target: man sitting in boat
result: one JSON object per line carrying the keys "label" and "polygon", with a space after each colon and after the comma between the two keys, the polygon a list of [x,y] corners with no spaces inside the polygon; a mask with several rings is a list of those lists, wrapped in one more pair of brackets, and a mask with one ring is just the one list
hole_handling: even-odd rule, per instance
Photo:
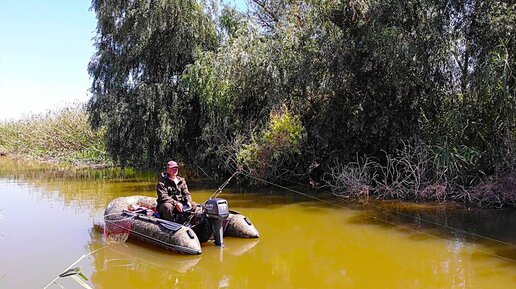
{"label": "man sitting in boat", "polygon": [[177,162],[173,161],[169,161],[167,164],[167,171],[162,176],[157,185],[157,210],[163,219],[174,221],[174,214],[177,213],[182,212],[187,208],[193,208],[198,205],[194,202],[193,203],[188,187],[184,178],[178,175],[179,169]]}

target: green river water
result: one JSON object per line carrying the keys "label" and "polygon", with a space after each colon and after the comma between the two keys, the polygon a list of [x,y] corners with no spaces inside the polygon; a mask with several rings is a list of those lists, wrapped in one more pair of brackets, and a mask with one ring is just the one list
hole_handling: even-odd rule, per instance
{"label": "green river water", "polygon": [[[83,287],[71,277],[59,278],[49,288],[150,288],[421,288],[516,288],[516,209],[492,210],[466,209],[450,204],[418,204],[398,202],[369,202],[365,204],[345,204],[339,199],[325,198],[331,205],[295,194],[274,189],[257,192],[251,188],[226,190],[220,197],[227,199],[231,209],[239,211],[251,219],[262,235],[259,239],[252,240],[225,238],[226,247],[221,249],[210,242],[203,244],[203,254],[196,256],[184,256],[132,241],[108,244],[104,241],[101,225],[104,208],[115,197],[135,195],[155,196],[156,176],[133,173],[123,178],[112,172],[49,166],[0,158],[0,289],[24,289],[43,288],[74,262],[88,279]],[[189,183],[194,201],[202,202],[208,198],[217,186]]]}

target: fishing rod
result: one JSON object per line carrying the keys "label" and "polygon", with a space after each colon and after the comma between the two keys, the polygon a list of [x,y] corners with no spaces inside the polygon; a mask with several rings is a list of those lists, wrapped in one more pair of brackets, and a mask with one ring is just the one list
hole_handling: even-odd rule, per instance
{"label": "fishing rod", "polygon": [[209,197],[210,200],[216,198],[223,190],[231,180],[234,177],[242,172],[242,168],[240,167],[239,167],[216,191]]}
{"label": "fishing rod", "polygon": [[[61,273],[58,275],[43,288],[44,289],[46,289],[55,284],[62,288],[64,288],[59,284],[57,282],[57,280],[63,276],[67,274],[64,273],[69,273],[69,270],[75,265],[85,258],[97,252],[106,248],[111,245],[107,245],[92,251],[87,254],[85,254],[80,257],[68,267]],[[76,271],[78,275],[79,272],[80,271]],[[84,287],[87,288],[89,287]]]}

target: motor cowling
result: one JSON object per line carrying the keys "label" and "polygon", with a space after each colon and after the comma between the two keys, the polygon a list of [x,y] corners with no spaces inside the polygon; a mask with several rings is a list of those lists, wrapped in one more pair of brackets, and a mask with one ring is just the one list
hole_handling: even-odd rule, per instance
{"label": "motor cowling", "polygon": [[214,234],[215,240],[215,244],[219,246],[224,246],[223,241],[223,221],[228,218],[229,214],[228,202],[224,199],[218,198],[214,198],[216,199],[211,199],[206,202],[204,206],[204,212],[210,221]]}
{"label": "motor cowling", "polygon": [[210,218],[221,219],[226,219],[229,215],[229,210],[227,201],[224,199],[218,198],[214,198],[216,199],[211,199],[206,202],[205,205],[205,211],[206,215]]}

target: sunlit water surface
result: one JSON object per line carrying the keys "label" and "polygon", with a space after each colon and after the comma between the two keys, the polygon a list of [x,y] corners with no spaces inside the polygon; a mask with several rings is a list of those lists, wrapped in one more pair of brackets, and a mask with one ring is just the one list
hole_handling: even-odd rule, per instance
{"label": "sunlit water surface", "polygon": [[[106,244],[96,224],[101,222],[104,208],[115,197],[139,194],[153,196],[157,176],[133,174],[122,178],[114,172],[49,167],[0,158],[0,288],[43,288],[70,265],[85,256],[76,264],[88,279],[86,283],[95,288],[376,288],[516,288],[516,236],[516,210],[467,210],[448,205],[422,205],[393,202],[370,202],[365,205],[341,205],[339,200],[325,199],[337,205],[333,206],[298,195],[278,191],[254,192],[249,188],[245,193],[240,190],[225,191],[221,196],[229,201],[230,207],[248,216],[260,230],[261,238],[256,240],[225,238],[226,247],[222,249],[209,242],[204,244],[202,256],[185,256],[163,251],[140,243]],[[202,202],[214,191],[192,183],[190,187],[195,201]],[[49,288],[85,288],[70,277],[57,279]],[[476,235],[454,230],[449,227],[461,228]],[[427,223],[428,221],[443,224],[447,227]],[[488,240],[479,236],[485,236],[495,240]]]}

